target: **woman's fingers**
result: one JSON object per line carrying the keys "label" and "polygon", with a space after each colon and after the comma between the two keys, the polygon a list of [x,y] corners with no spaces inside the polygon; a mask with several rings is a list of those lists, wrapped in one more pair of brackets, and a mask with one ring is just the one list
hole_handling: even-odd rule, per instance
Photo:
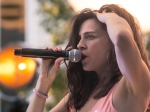
{"label": "woman's fingers", "polygon": [[54,64],[49,67],[47,77],[50,78],[54,77],[54,79],[57,74],[60,67],[60,63],[65,59],[61,57],[59,58],[57,58],[54,63]]}
{"label": "woman's fingers", "polygon": [[58,57],[55,61],[53,68],[53,70],[54,68],[57,72],[60,66],[60,63],[65,59],[61,57],[59,59]]}
{"label": "woman's fingers", "polygon": [[96,15],[98,20],[103,23],[105,23],[104,13],[95,12],[95,16]]}
{"label": "woman's fingers", "polygon": [[[55,47],[49,47],[51,48],[46,47],[45,49],[49,50],[53,50],[55,52],[61,52],[62,50],[62,48],[61,47],[57,47],[53,46]],[[65,50],[69,50],[67,51],[72,50],[72,46],[69,47]]]}
{"label": "woman's fingers", "polygon": [[68,51],[72,50],[72,46],[71,46],[66,49]]}
{"label": "woman's fingers", "polygon": [[60,47],[50,47],[52,48],[48,48],[54,51],[55,52],[61,52],[62,50],[62,48]]}
{"label": "woman's fingers", "polygon": [[113,21],[117,19],[118,19],[118,15],[117,15],[113,12],[106,13],[105,11],[101,12],[103,13],[95,12],[95,16],[96,15],[98,20],[103,23],[106,23],[108,18],[109,22],[111,20],[112,21],[113,19]]}
{"label": "woman's fingers", "polygon": [[[56,59],[43,59],[42,62],[41,66],[42,65],[41,67],[41,71],[42,75],[45,75],[49,77],[48,75],[55,74],[56,74],[57,70],[58,72],[59,66],[62,60],[63,62],[64,58],[58,58]],[[60,47],[53,47],[49,48],[47,47],[44,49],[49,50],[53,50],[55,52],[61,52],[62,50],[62,48]]]}

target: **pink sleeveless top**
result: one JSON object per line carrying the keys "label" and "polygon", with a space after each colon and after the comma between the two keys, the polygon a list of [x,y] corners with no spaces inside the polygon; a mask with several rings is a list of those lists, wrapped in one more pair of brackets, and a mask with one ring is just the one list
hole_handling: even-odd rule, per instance
{"label": "pink sleeveless top", "polygon": [[115,86],[119,83],[116,83],[111,89],[108,94],[104,97],[101,98],[95,105],[91,110],[90,112],[117,112],[114,108],[112,102],[112,95],[114,91],[114,89],[117,87]]}
{"label": "pink sleeveless top", "polygon": [[[89,112],[117,112],[114,108],[112,102],[112,96],[115,89],[118,83],[116,83],[111,89],[108,94],[104,97],[101,98]],[[148,108],[148,106],[150,99],[150,94],[147,102],[147,106]],[[73,107],[70,112],[76,112],[76,111]],[[146,107],[146,110],[143,112],[146,112],[147,109]]]}
{"label": "pink sleeveless top", "polygon": [[[112,94],[115,88],[118,83],[116,83],[111,89],[108,94],[104,97],[101,98],[90,111],[91,112],[117,112],[114,108],[112,104]],[[70,112],[76,112],[76,110],[72,108]]]}

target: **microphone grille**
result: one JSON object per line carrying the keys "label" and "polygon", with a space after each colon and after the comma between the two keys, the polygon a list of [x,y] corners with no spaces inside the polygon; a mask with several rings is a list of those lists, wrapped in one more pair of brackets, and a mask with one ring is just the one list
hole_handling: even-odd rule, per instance
{"label": "microphone grille", "polygon": [[69,52],[69,60],[72,62],[79,62],[81,59],[82,55],[80,50],[74,49],[70,51]]}

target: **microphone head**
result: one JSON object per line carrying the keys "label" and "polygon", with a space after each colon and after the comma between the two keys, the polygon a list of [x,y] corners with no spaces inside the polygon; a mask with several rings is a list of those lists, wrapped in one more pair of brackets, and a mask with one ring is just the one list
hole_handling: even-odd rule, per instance
{"label": "microphone head", "polygon": [[69,51],[69,60],[72,62],[79,62],[81,60],[82,56],[81,51],[76,49],[72,49],[74,50]]}

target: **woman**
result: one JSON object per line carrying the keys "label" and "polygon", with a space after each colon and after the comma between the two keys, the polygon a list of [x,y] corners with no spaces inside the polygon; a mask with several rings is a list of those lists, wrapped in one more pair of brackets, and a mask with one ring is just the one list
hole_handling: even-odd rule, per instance
{"label": "woman", "polygon": [[[112,4],[102,6],[99,10],[95,10],[85,9],[75,15],[72,19],[70,27],[71,28],[69,42],[67,46],[67,50],[75,49],[79,49],[84,57],[80,62],[76,63],[69,62],[67,69],[68,86],[69,90],[68,94],[49,112],[146,112],[148,105],[148,98],[150,90],[150,81],[149,64],[145,48],[143,43],[142,36],[139,26],[135,18],[130,14],[123,8],[117,5]],[[50,60],[43,60],[41,74],[38,80],[36,87],[35,93],[27,111],[30,112],[42,112],[44,108],[45,100],[47,93],[53,82],[56,76],[61,61],[63,61],[63,58],[59,58],[54,61]],[[56,52],[63,50],[59,47],[46,48],[51,49]],[[48,64],[53,62],[55,64]]]}

